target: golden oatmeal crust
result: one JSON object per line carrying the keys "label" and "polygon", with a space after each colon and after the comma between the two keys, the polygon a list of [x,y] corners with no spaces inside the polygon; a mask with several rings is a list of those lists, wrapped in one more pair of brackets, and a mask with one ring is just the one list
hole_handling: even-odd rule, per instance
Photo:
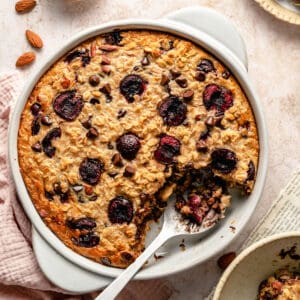
{"label": "golden oatmeal crust", "polygon": [[[38,82],[28,100],[21,117],[18,139],[18,147],[20,170],[33,203],[46,224],[69,247],[80,254],[102,263],[119,267],[127,267],[143,250],[147,221],[158,217],[163,203],[176,187],[175,183],[169,184],[168,179],[172,174],[172,167],[167,167],[154,158],[154,154],[159,144],[162,133],[174,137],[180,142],[180,153],[175,157],[178,170],[184,170],[185,166],[192,163],[195,170],[211,165],[211,154],[215,149],[225,148],[235,153],[237,162],[233,171],[225,173],[213,169],[214,174],[227,181],[231,187],[241,187],[248,193],[252,192],[257,168],[259,147],[255,121],[247,99],[234,77],[228,75],[224,66],[204,50],[190,42],[169,34],[149,31],[126,31],[121,33],[122,39],[119,44],[109,44],[104,36],[98,36],[83,43],[69,52],[80,51],[87,54],[87,58],[65,56],[53,65]],[[203,103],[203,91],[208,84],[222,86],[231,91],[234,104],[226,109],[218,124],[207,125],[209,117],[215,121],[215,111],[207,109]],[[182,99],[185,92],[192,90],[192,99],[185,100],[187,110],[185,122],[177,126],[166,126],[157,108],[170,93]],[[73,121],[67,121],[56,113],[53,108],[53,100],[63,91],[76,91],[76,95],[82,96],[83,106],[79,115]],[[108,215],[108,208],[110,200],[118,196],[128,198],[132,202],[134,215],[131,222],[112,223]],[[140,147],[135,158],[130,161],[121,157],[122,163],[118,164],[112,162],[112,157],[119,153],[116,147],[116,140],[125,133],[132,133],[139,138]],[[96,223],[91,232],[101,239],[95,247],[80,247],[77,241],[81,235],[91,233],[90,228],[78,229],[66,225],[67,220],[76,220],[82,218],[92,218]],[[133,96],[133,102],[127,101],[120,91],[119,86],[123,78],[130,74],[139,75],[144,81],[146,88],[142,94]],[[80,164],[87,158],[98,160],[104,165],[98,184],[89,184],[84,181],[79,171]],[[61,136],[51,139],[50,145],[56,149],[53,157],[48,157],[41,146],[33,151],[32,146],[41,143],[44,137],[54,128],[60,128]],[[213,64],[215,70],[205,73],[205,81],[195,80],[197,66],[202,59],[209,59]],[[205,150],[196,148],[200,135],[209,128],[209,135],[205,142]],[[41,104],[39,112],[35,117],[32,108],[33,103]],[[87,136],[91,125],[96,130],[97,136]],[[89,82],[90,75],[97,75],[97,80],[93,85]],[[50,125],[42,121],[42,116],[47,116],[51,120]],[[164,85],[161,80],[168,76],[169,83]],[[250,162],[254,173],[249,177],[249,166]],[[73,190],[76,185],[82,186],[79,192]],[[83,126],[87,120],[92,124]]]}

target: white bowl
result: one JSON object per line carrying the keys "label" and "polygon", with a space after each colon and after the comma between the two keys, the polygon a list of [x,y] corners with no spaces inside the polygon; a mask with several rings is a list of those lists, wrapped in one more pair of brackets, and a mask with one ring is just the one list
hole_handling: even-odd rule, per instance
{"label": "white bowl", "polygon": [[[211,234],[201,241],[186,242],[186,250],[182,252],[178,245],[178,241],[169,243],[164,249],[169,253],[164,258],[157,261],[152,261],[142,270],[137,274],[136,279],[146,279],[169,275],[184,270],[204,261],[220,252],[235,239],[247,223],[253,213],[262,193],[267,169],[267,134],[260,102],[250,82],[246,69],[246,56],[244,47],[235,29],[226,35],[225,28],[233,27],[224,17],[206,8],[189,8],[190,17],[188,16],[189,22],[197,24],[201,19],[203,25],[211,35],[190,26],[180,23],[180,19],[187,11],[177,16],[178,22],[166,19],[155,20],[133,19],[111,22],[88,29],[76,35],[58,50],[40,69],[28,82],[18,101],[11,118],[9,132],[9,161],[18,194],[25,211],[38,233],[59,253],[67,259],[84,269],[100,275],[114,277],[120,274],[121,270],[119,269],[98,264],[74,252],[64,245],[44,223],[37,212],[28,194],[19,169],[17,146],[17,140],[20,116],[29,95],[39,79],[51,65],[71,49],[88,38],[117,29],[147,29],[168,32],[188,39],[201,46],[214,55],[228,67],[240,83],[251,104],[255,116],[258,129],[260,147],[258,172],[254,190],[245,200],[238,196],[233,197],[232,206],[225,219]],[[219,30],[212,26],[206,26],[211,18],[216,25],[219,21]],[[236,233],[233,233],[230,229],[231,221],[235,220]],[[242,46],[234,48],[233,39]],[[223,36],[227,36],[222,43],[218,41]]]}
{"label": "white bowl", "polygon": [[257,296],[259,284],[280,268],[287,267],[291,270],[300,270],[300,264],[299,260],[291,259],[288,255],[283,259],[278,255],[283,248],[286,252],[287,251],[296,244],[297,254],[300,254],[300,232],[287,232],[285,233],[277,234],[263,239],[255,243],[243,251],[236,257],[223,274],[216,288],[213,300],[254,300]]}

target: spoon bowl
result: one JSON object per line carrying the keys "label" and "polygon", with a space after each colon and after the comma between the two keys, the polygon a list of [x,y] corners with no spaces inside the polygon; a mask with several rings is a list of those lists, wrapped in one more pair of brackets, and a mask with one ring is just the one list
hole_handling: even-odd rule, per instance
{"label": "spoon bowl", "polygon": [[132,278],[133,278],[149,257],[162,245],[172,238],[181,236],[183,238],[187,237],[200,238],[206,234],[217,224],[219,220],[213,212],[214,211],[209,211],[199,226],[196,223],[186,222],[182,220],[182,216],[175,210],[175,197],[171,196],[169,200],[163,216],[163,225],[161,231],[157,236],[139,257],[126,269],[107,287],[104,290],[95,300],[110,300],[115,298]]}

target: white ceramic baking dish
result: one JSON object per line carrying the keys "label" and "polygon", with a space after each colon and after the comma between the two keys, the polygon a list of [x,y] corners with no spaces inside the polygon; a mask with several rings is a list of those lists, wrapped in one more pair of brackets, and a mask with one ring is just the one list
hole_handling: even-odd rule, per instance
{"label": "white ceramic baking dish", "polygon": [[[252,106],[258,127],[260,148],[259,166],[254,191],[247,199],[242,199],[238,194],[233,197],[232,206],[228,212],[227,216],[211,234],[200,241],[185,241],[186,251],[181,251],[178,240],[169,243],[161,251],[166,252],[163,259],[149,261],[148,265],[137,274],[136,279],[149,279],[169,275],[186,269],[205,261],[220,252],[234,240],[246,225],[254,211],[262,193],[267,169],[267,134],[261,104],[251,84],[247,71],[247,56],[243,41],[232,24],[224,17],[211,9],[200,7],[189,7],[171,14],[165,18],[156,20],[132,19],[106,23],[83,31],[76,35],[58,50],[39,70],[27,83],[18,101],[11,118],[9,132],[9,161],[13,177],[20,200],[26,213],[33,225],[33,244],[39,264],[49,279],[59,286],[73,292],[86,292],[105,286],[114,277],[120,274],[122,270],[98,264],[74,252],[64,245],[56,236],[43,222],[32,203],[25,186],[19,169],[17,147],[17,139],[20,116],[27,99],[38,80],[53,63],[76,45],[93,36],[117,29],[147,29],[168,32],[188,39],[201,46],[214,55],[228,67],[237,79],[247,96]],[[148,242],[157,233],[157,226],[149,234]],[[230,227],[233,221],[236,229],[234,234]],[[73,274],[72,278],[65,276],[66,272]]]}

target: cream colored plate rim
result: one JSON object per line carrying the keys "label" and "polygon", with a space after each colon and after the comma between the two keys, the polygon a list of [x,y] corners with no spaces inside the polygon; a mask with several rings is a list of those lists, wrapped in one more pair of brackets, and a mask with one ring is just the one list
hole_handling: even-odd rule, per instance
{"label": "cream colored plate rim", "polygon": [[253,0],[260,4],[261,7],[270,13],[277,18],[292,24],[300,25],[300,14],[299,14],[284,7],[280,5],[280,4],[273,0]]}

